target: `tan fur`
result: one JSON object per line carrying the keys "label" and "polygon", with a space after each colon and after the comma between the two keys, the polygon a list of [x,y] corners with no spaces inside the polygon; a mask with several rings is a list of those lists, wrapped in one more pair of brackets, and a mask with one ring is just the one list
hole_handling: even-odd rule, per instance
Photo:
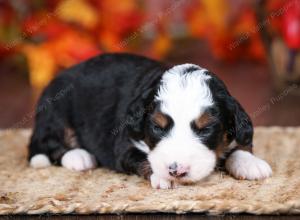
{"label": "tan fur", "polygon": [[231,152],[233,151],[231,150],[241,150],[246,151],[252,153],[252,147],[250,146],[246,146],[238,145],[233,147],[235,148],[229,148],[230,143],[227,137],[227,136],[226,132],[223,136],[222,141],[217,147],[215,151],[217,156],[217,158],[222,158],[226,153]]}
{"label": "tan fur", "polygon": [[206,113],[205,113],[199,117],[195,120],[195,124],[198,129],[200,129],[208,125],[213,119],[213,118],[210,114]]}
{"label": "tan fur", "polygon": [[217,158],[219,158],[223,157],[225,153],[229,151],[228,146],[230,144],[227,138],[227,134],[224,134],[222,140],[222,141],[217,147],[215,151],[216,152]]}
{"label": "tan fur", "polygon": [[163,113],[159,112],[155,112],[153,116],[153,119],[156,124],[163,128],[165,128],[168,124],[168,120],[167,118]]}
{"label": "tan fur", "polygon": [[66,127],[64,131],[64,140],[67,146],[71,148],[78,148],[80,147],[77,140],[75,133],[75,131],[73,129]]}

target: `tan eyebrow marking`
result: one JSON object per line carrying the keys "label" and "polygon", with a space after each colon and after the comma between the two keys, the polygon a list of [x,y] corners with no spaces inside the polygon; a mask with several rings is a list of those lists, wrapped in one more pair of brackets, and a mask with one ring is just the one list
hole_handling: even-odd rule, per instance
{"label": "tan eyebrow marking", "polygon": [[209,114],[208,113],[204,113],[204,114],[200,116],[195,120],[195,124],[198,129],[200,129],[204,127],[210,123],[212,120],[213,122],[213,117]]}
{"label": "tan eyebrow marking", "polygon": [[153,121],[158,125],[163,128],[167,127],[168,123],[168,119],[163,113],[159,112],[155,112],[153,116]]}

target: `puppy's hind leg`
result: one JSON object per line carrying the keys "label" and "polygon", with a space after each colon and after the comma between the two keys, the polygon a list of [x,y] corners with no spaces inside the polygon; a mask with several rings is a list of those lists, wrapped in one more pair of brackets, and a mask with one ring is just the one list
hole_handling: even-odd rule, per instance
{"label": "puppy's hind leg", "polygon": [[47,88],[40,99],[37,107],[36,114],[35,127],[31,139],[29,146],[29,151],[28,158],[30,162],[30,166],[35,168],[39,168],[46,167],[52,164],[56,165],[60,165],[61,158],[65,152],[67,152],[68,148],[65,143],[64,139],[65,131],[65,126],[68,122],[67,119],[68,99],[68,95],[63,96],[59,99],[53,99],[53,97],[56,97],[60,90],[66,86],[60,82],[53,82]]}
{"label": "puppy's hind leg", "polygon": [[60,165],[60,160],[63,155],[68,149],[64,142],[64,125],[57,116],[52,115],[52,119],[51,122],[46,120],[42,119],[45,116],[39,116],[36,122],[36,126],[33,133],[29,147],[29,156],[30,166],[34,168],[43,168],[51,165],[52,164],[56,165]]}

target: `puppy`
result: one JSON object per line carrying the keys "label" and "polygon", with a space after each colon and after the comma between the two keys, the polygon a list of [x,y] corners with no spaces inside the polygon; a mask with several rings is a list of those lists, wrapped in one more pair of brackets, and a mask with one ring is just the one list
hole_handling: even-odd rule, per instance
{"label": "puppy", "polygon": [[43,93],[38,103],[35,126],[29,147],[29,157],[30,165],[35,168],[45,167],[53,164],[62,166],[72,170],[81,171],[87,170],[100,166],[128,174],[137,174],[150,180],[153,188],[167,189],[179,183],[196,182],[208,176],[217,168],[223,167],[233,176],[238,179],[256,180],[269,177],[272,173],[270,166],[266,162],[252,154],[253,127],[250,118],[235,98],[230,95],[222,81],[217,76],[205,69],[193,64],[178,65],[170,68],[159,62],[141,56],[126,54],[105,54],[91,59],[66,70],[53,80]]}

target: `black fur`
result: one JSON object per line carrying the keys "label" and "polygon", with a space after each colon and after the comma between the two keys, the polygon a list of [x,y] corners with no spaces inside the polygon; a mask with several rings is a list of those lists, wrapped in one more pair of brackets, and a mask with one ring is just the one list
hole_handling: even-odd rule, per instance
{"label": "black fur", "polygon": [[[42,95],[38,104],[38,109],[42,106],[47,106],[40,111],[37,110],[35,127],[29,148],[29,159],[37,154],[45,154],[49,156],[51,161],[56,164],[60,164],[60,160],[63,155],[69,148],[64,141],[64,136],[65,128],[70,128],[74,129],[77,140],[80,146],[96,156],[98,164],[121,172],[132,173],[136,173],[139,165],[146,160],[146,155],[133,147],[129,136],[136,138],[143,138],[143,121],[149,111],[151,111],[151,102],[153,99],[155,85],[157,84],[166,68],[163,64],[143,57],[125,54],[107,54],[96,57],[69,69],[62,73],[47,87]],[[72,89],[59,99],[49,104],[47,100],[53,99],[56,95],[72,85]]]}
{"label": "black fur", "polygon": [[209,86],[213,96],[213,98],[216,103],[215,108],[220,112],[218,117],[221,121],[225,132],[229,140],[235,139],[238,145],[248,147],[252,147],[253,131],[253,126],[250,118],[248,115],[239,103],[228,91],[225,85],[215,74],[211,73],[206,73],[213,77],[209,81]]}
{"label": "black fur", "polygon": [[[171,117],[169,125],[165,130],[156,126],[151,119],[151,114],[159,109],[159,103],[154,103],[153,100],[159,85],[162,74],[167,70],[166,66],[159,62],[139,56],[126,54],[106,54],[88,60],[65,71],[52,81],[43,93],[38,103],[36,117],[36,123],[29,147],[29,159],[38,154],[44,154],[48,155],[52,163],[59,165],[62,157],[70,148],[65,140],[65,133],[67,128],[74,130],[77,141],[80,147],[85,149],[95,156],[99,165],[124,173],[134,173],[148,178],[151,172],[146,154],[134,147],[131,140],[147,140],[150,144],[154,145],[167,134],[169,129],[173,126]],[[238,144],[251,147],[253,131],[251,122],[248,116],[237,101],[229,94],[224,84],[213,73],[206,73],[213,77],[208,82],[217,105],[207,110],[216,120],[201,130],[197,130],[191,125],[197,134],[202,137],[211,149],[215,149],[221,139],[225,132],[231,140],[236,139]],[[188,68],[187,73],[196,70],[193,68]]]}

